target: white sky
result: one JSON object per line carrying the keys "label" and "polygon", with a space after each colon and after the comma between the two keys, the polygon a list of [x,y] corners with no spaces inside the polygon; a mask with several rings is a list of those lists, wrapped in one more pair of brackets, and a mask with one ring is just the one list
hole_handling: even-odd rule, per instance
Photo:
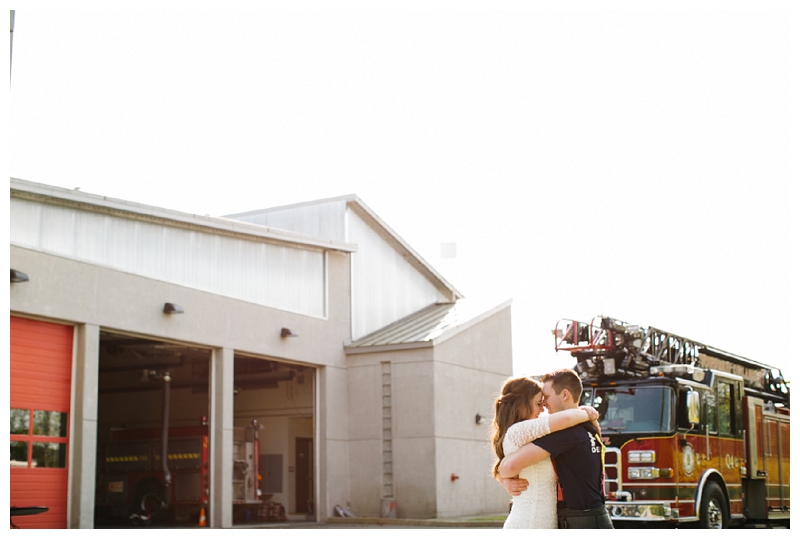
{"label": "white sky", "polygon": [[[10,176],[190,213],[218,215],[355,193],[468,298],[489,308],[511,298],[515,373],[536,374],[574,362],[554,353],[551,330],[560,317],[588,320],[601,313],[640,325],[650,325],[782,368],[789,379],[796,356],[792,279],[797,277],[795,228],[797,170],[791,168],[797,140],[790,109],[798,103],[790,69],[797,71],[797,13],[791,3],[763,1],[720,4],[677,2],[644,9],[613,1],[594,11],[584,2],[541,3],[473,2],[456,11],[454,3],[401,4],[415,9],[368,11],[363,3],[332,3],[338,10],[304,2],[305,10],[234,11],[235,2],[218,11],[32,11],[16,6],[10,100]],[[457,259],[441,259],[440,245],[456,242]]]}

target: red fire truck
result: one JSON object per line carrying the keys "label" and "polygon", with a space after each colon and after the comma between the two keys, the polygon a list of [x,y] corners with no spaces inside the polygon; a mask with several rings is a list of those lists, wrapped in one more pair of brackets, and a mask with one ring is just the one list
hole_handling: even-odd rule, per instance
{"label": "red fire truck", "polygon": [[733,520],[767,524],[778,519],[788,521],[790,513],[789,480],[790,437],[789,388],[779,369],[654,328],[636,326],[608,317],[597,317],[587,324],[573,320],[561,320],[554,330],[556,350],[567,351],[577,360],[575,367],[585,385],[581,402],[598,408],[603,438],[606,445],[605,466],[607,506],[615,524],[624,526],[627,522],[652,523],[694,522],[702,528],[725,528]]}
{"label": "red fire truck", "polygon": [[[209,439],[207,422],[200,425],[169,428],[166,452],[168,475],[162,465],[162,432],[161,428],[113,430],[105,449],[105,456],[100,475],[101,486],[97,503],[111,519],[120,517],[137,521],[162,521],[171,516],[178,521],[198,523],[201,509],[208,513],[210,488],[209,481]],[[233,505],[240,507],[262,507],[260,488],[258,424],[254,419],[247,428],[234,428],[233,475],[232,483]]]}

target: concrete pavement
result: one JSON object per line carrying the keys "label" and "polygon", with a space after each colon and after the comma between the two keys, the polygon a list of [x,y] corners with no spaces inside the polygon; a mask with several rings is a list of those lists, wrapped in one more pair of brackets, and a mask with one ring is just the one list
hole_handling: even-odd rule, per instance
{"label": "concrete pavement", "polygon": [[471,516],[427,519],[384,518],[372,517],[329,517],[325,523],[299,521],[295,520],[267,523],[262,523],[242,527],[282,529],[336,529],[377,528],[390,529],[413,528],[502,528],[506,514],[492,514],[490,515],[477,515]]}

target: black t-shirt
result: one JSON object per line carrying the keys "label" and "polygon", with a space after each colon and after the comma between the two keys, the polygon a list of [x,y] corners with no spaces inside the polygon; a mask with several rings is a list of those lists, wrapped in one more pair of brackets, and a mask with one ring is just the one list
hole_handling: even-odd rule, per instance
{"label": "black t-shirt", "polygon": [[556,472],[562,489],[565,506],[569,509],[592,509],[604,505],[602,486],[602,468],[600,443],[595,437],[596,430],[587,422],[564,430],[554,432],[531,442],[548,452],[555,461]]}

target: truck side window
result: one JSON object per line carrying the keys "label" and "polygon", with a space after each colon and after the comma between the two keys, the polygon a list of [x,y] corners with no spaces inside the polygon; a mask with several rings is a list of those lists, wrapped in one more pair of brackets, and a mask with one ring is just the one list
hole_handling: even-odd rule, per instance
{"label": "truck side window", "polygon": [[703,398],[705,411],[705,423],[708,428],[708,432],[713,433],[717,433],[717,402],[715,393],[710,391],[706,391]]}
{"label": "truck side window", "polygon": [[742,408],[743,404],[743,382],[737,381],[734,386],[735,393],[733,396],[734,410],[733,417],[735,423],[734,432],[737,437],[742,437],[744,433],[744,427],[742,418],[743,414]]}
{"label": "truck side window", "polygon": [[718,382],[717,389],[720,435],[732,436],[735,432],[735,422],[732,413],[734,409],[732,400],[733,396],[732,384],[727,382]]}
{"label": "truck side window", "polygon": [[683,429],[689,429],[693,427],[689,419],[689,412],[687,408],[687,395],[691,389],[685,386],[680,386],[678,390],[678,397],[676,403],[676,409],[678,428]]}

